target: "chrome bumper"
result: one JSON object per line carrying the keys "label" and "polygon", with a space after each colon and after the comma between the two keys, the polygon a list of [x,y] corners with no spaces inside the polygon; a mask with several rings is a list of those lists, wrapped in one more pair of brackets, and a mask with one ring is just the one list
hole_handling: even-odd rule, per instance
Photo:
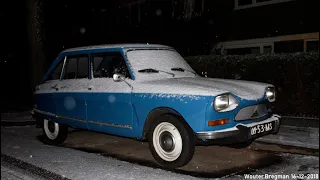
{"label": "chrome bumper", "polygon": [[252,139],[252,137],[250,137],[249,132],[250,128],[257,125],[272,122],[274,122],[275,126],[273,130],[265,133],[261,134],[261,136],[268,134],[274,134],[278,132],[279,131],[280,123],[280,118],[282,118],[278,115],[274,114],[269,118],[265,120],[248,124],[243,124],[239,123],[234,127],[221,130],[214,131],[198,132],[196,134],[197,138],[203,140],[207,140],[218,139],[234,137],[240,138],[243,137],[243,139]]}

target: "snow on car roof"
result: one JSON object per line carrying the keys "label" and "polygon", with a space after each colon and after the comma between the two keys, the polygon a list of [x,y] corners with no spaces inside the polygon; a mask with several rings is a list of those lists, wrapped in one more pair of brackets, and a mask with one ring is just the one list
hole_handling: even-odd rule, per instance
{"label": "snow on car roof", "polygon": [[67,49],[61,52],[81,51],[84,50],[104,49],[111,48],[172,48],[172,47],[164,45],[156,44],[105,44],[103,45],[99,45],[87,46],[71,48]]}

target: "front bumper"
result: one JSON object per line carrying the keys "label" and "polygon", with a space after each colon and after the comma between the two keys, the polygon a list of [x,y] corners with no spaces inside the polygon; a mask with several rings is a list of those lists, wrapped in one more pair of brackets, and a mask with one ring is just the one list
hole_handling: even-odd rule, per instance
{"label": "front bumper", "polygon": [[[262,136],[269,134],[274,134],[278,133],[280,125],[280,118],[282,118],[278,115],[274,114],[269,118],[265,120],[248,124],[239,124],[234,127],[225,129],[223,130],[212,131],[200,132],[196,133],[197,138],[204,141],[209,140],[217,140],[228,141],[223,143],[227,144],[230,143],[245,142],[249,140],[255,139]],[[257,125],[265,124],[266,123],[273,123],[274,128],[270,131],[266,131],[262,133],[260,133],[256,135],[251,135],[250,130],[251,132],[251,127],[253,127]]]}

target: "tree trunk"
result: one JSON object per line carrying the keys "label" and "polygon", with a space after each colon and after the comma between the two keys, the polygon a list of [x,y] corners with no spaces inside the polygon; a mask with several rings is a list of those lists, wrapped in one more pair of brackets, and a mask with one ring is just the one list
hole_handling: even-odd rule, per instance
{"label": "tree trunk", "polygon": [[191,20],[194,14],[195,8],[195,0],[172,0],[172,6],[171,4],[172,11],[171,13],[172,19],[176,19],[183,20],[187,22]]}
{"label": "tree trunk", "polygon": [[195,3],[195,0],[185,0],[184,3],[184,20],[186,21],[190,21],[193,15]]}
{"label": "tree trunk", "polygon": [[28,56],[30,87],[31,92],[35,87],[41,80],[45,72],[46,63],[43,42],[43,34],[42,27],[43,21],[42,0],[26,0],[27,12],[27,23],[28,45],[28,49],[29,53]]}

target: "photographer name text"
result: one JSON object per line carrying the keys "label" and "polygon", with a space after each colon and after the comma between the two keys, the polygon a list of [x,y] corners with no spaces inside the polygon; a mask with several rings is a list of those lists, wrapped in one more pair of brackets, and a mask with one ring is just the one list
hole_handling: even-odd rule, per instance
{"label": "photographer name text", "polygon": [[268,174],[258,175],[244,174],[244,178],[247,179],[257,180],[258,179],[265,180],[270,179],[274,180],[291,179],[311,179],[319,179],[319,175],[317,174],[277,174]]}

